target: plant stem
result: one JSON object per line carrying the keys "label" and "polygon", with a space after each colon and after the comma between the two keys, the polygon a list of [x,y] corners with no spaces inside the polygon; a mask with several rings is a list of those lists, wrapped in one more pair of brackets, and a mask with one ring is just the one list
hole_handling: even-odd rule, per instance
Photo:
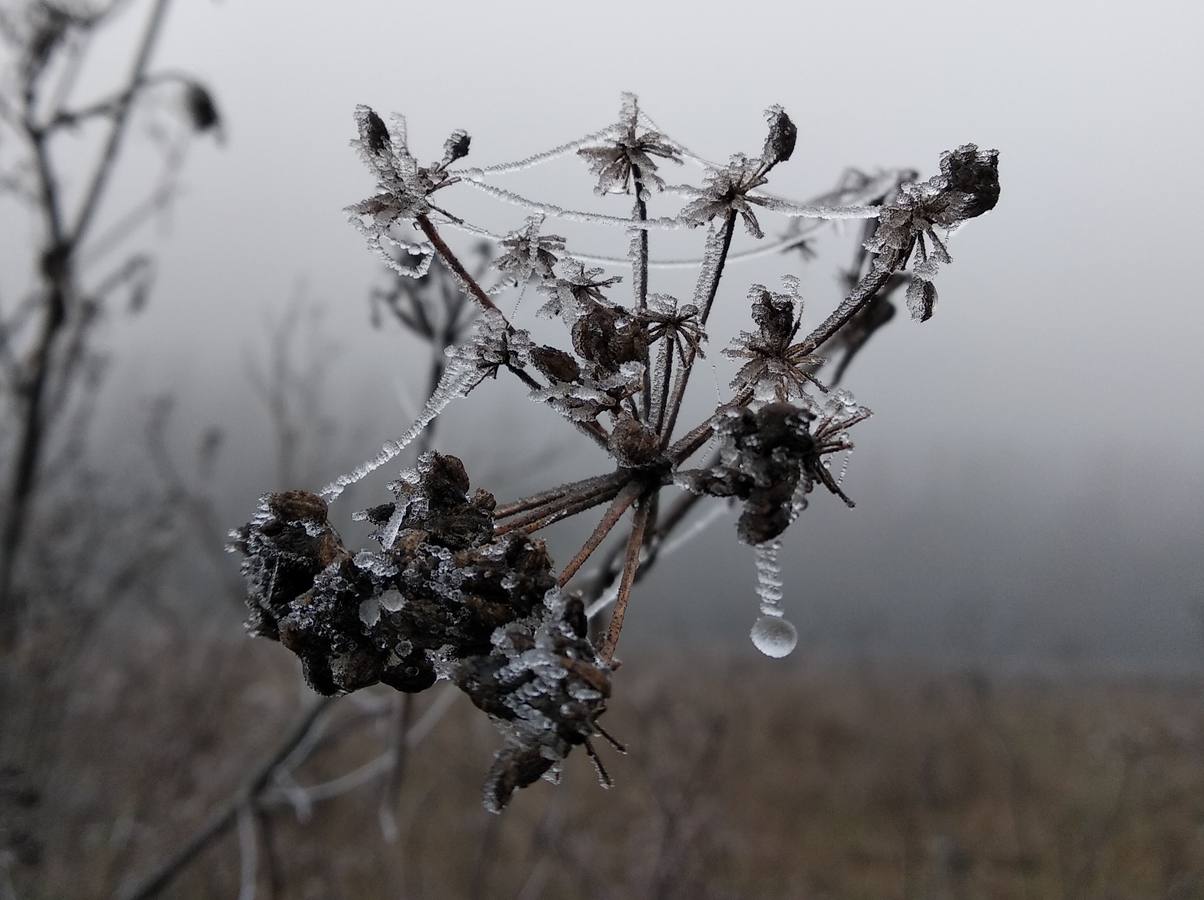
{"label": "plant stem", "polygon": [[579,514],[595,507],[614,498],[618,492],[619,488],[609,488],[601,492],[588,496],[557,511],[552,512],[526,524],[524,532],[531,534],[562,520]]}
{"label": "plant stem", "polygon": [[[639,229],[636,237],[637,243],[636,257],[633,261],[633,277],[638,310],[643,311],[647,309],[649,246],[648,233],[646,229]],[[647,205],[643,198],[644,186],[641,170],[638,165],[632,164],[631,168],[635,197],[634,218],[640,221],[647,220]],[[643,419],[646,423],[650,419],[652,386],[651,379],[649,349],[645,346],[642,400]]]}
{"label": "plant stem", "polygon": [[821,346],[870,303],[904,261],[900,251],[893,251],[877,258],[871,265],[869,270],[853,288],[849,294],[835,310],[800,343],[790,348],[791,352],[803,356],[810,354]]}
{"label": "plant stem", "polygon": [[627,484],[614,500],[593,532],[582,547],[565,567],[558,579],[558,585],[563,588],[589,558],[618,522],[628,507],[634,503],[642,489],[639,484],[633,482]]}
{"label": "plant stem", "polygon": [[326,697],[314,703],[288,733],[287,737],[259,766],[241,789],[232,796],[188,842],[154,872],[121,896],[126,900],[147,900],[160,894],[199,853],[224,834],[237,820],[239,813],[259,795],[279,765],[308,734],[311,727],[318,717],[336,698]]}
{"label": "plant stem", "polygon": [[397,833],[396,810],[398,806],[404,781],[408,750],[407,736],[411,727],[414,704],[414,694],[404,693],[395,702],[395,708],[389,725],[390,735],[390,747],[393,752],[390,768],[386,775],[384,788],[381,795],[378,815],[385,837],[391,841],[396,839]]}
{"label": "plant stem", "polygon": [[426,215],[418,215],[415,220],[442,260],[467,290],[485,310],[490,310],[502,315],[503,321],[510,327],[508,321],[475,279],[471,276],[458,258],[443,240],[434,225]]}
{"label": "plant stem", "polygon": [[625,558],[616,603],[600,653],[601,658],[608,663],[613,659],[621,631],[632,588],[639,566],[645,531],[649,516],[650,504],[646,495],[638,505],[635,512],[632,528],[627,540]]}
{"label": "plant stem", "polygon": [[[721,227],[719,253],[708,283],[699,282],[699,293],[705,292],[705,299],[700,320],[701,324],[705,326],[714,302],[730,248],[736,216],[735,210],[729,210]],[[670,402],[668,415],[661,432],[662,448],[669,446],[690,376],[698,353],[692,346],[687,357],[686,364],[679,372],[674,385],[673,397]],[[705,278],[707,274],[705,265],[699,279]]]}
{"label": "plant stem", "polygon": [[[35,489],[49,415],[46,409],[46,397],[60,335],[75,293],[73,259],[101,198],[125,134],[133,99],[133,93],[113,112],[113,123],[88,187],[75,225],[68,234],[64,222],[57,180],[46,144],[47,131],[34,122],[37,86],[32,80],[22,88],[24,106],[22,129],[33,153],[39,190],[39,204],[46,220],[47,242],[42,259],[45,287],[45,320],[28,368],[31,373],[24,387],[24,410],[18,433],[16,454],[0,536],[0,646],[16,641],[20,618],[14,588],[17,560],[24,540],[30,503]],[[157,0],[151,11],[138,48],[130,76],[130,86],[136,85],[141,79],[160,30],[169,0]]]}
{"label": "plant stem", "polygon": [[662,355],[659,377],[660,392],[656,409],[656,420],[655,427],[658,434],[662,432],[667,408],[672,376],[674,348],[671,342],[667,341],[662,349]]}
{"label": "plant stem", "polygon": [[72,242],[78,244],[83,238],[95,215],[112,171],[125,134],[137,87],[141,83],[165,16],[170,0],[156,0],[145,28],[129,79],[129,87],[118,99],[113,117],[113,124],[91,182],[87,190],[71,236]]}
{"label": "plant stem", "polygon": [[502,535],[522,528],[530,533],[562,519],[571,516],[614,498],[621,488],[621,483],[610,482],[565,495],[539,507],[514,517],[495,527],[495,535]]}
{"label": "plant stem", "polygon": [[667,454],[674,465],[677,466],[704,445],[709,438],[716,421],[732,410],[748,404],[753,396],[751,389],[744,389],[730,401],[722,406],[702,423],[691,430],[668,449]]}

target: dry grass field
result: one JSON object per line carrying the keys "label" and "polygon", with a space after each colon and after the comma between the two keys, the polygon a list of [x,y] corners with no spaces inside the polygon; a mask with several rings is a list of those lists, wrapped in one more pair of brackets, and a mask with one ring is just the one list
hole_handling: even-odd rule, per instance
{"label": "dry grass field", "polygon": [[[736,658],[708,657],[633,663],[616,675],[617,702],[606,724],[630,749],[629,756],[605,755],[617,786],[601,790],[584,756],[571,758],[561,786],[535,785],[499,818],[482,812],[477,791],[498,736],[461,696],[409,758],[397,810],[399,833],[384,840],[378,818],[379,779],[304,810],[278,805],[258,834],[257,896],[274,898],[611,897],[1015,898],[1182,898],[1204,896],[1204,710],[1199,682],[1098,677],[993,679],[974,673],[931,673],[893,666],[777,665],[749,654]],[[16,897],[108,897],[179,844],[234,787],[308,702],[285,652],[229,640],[176,642],[164,636],[115,662],[95,643],[98,676],[41,723],[40,762],[54,767],[38,795],[8,787],[5,818]],[[338,776],[380,755],[386,727],[346,697],[336,705],[322,746],[296,777],[307,785]],[[234,828],[165,891],[171,897],[238,897],[241,845]],[[417,715],[439,699],[437,690],[417,699]]]}

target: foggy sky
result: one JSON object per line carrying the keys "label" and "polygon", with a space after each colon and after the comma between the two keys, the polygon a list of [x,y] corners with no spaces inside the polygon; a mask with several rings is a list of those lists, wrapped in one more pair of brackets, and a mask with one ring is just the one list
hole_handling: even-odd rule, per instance
{"label": "foggy sky", "polygon": [[[372,181],[348,146],[357,102],[406,113],[418,157],[435,157],[452,128],[468,130],[476,165],[522,157],[613,122],[622,90],[632,90],[666,131],[711,159],[761,148],[764,107],[780,102],[800,126],[795,158],[775,172],[770,190],[799,198],[828,188],[846,167],[911,166],[933,175],[941,151],[968,141],[1001,150],[999,207],[953,239],[934,320],[919,326],[900,315],[852,368],[847,386],[877,415],[861,427],[846,487],[859,503],[854,512],[821,495],[789,534],[786,607],[812,652],[838,646],[954,659],[1071,657],[1143,666],[1191,664],[1204,645],[1188,607],[1204,597],[1198,559],[1204,544],[1204,417],[1199,412],[1204,318],[1194,280],[1201,201],[1198,37],[1204,20],[1196,3],[934,4],[506,3],[502,4],[262,3],[175,3],[157,57],[165,65],[198,73],[213,87],[229,134],[224,148],[197,141],[186,161],[183,194],[159,235],[144,235],[160,259],[151,310],[112,326],[115,363],[99,427],[100,445],[117,452],[137,438],[147,399],[161,389],[178,394],[185,432],[217,423],[229,432],[223,507],[236,521],[272,479],[267,423],[246,387],[246,359],[265,343],[265,316],[282,308],[300,281],[324,307],[323,334],[334,342],[328,395],[347,432],[318,479],[346,470],[408,424],[397,390],[418,393],[425,351],[393,330],[372,331],[365,297],[380,268],[340,209],[371,192]],[[683,640],[743,640],[754,615],[752,553],[735,542],[729,518],[652,578],[634,601],[628,627],[680,634]],[[521,393],[474,394],[441,425],[439,448],[464,456],[471,473],[499,469],[521,491],[524,459],[550,443],[564,446],[538,477],[585,475],[595,463],[550,410],[520,407],[521,428],[501,429]],[[854,230],[825,240],[818,262],[772,257],[730,270],[716,311],[711,358],[743,323],[747,284],[799,273],[812,324],[840,301],[836,270],[853,250]],[[585,168],[570,160],[514,182],[542,198],[597,206]],[[4,205],[3,296],[11,295],[29,241],[15,208]],[[500,231],[518,226],[525,213],[465,195],[463,208]],[[141,197],[155,156],[132,154],[116,183],[121,196]],[[621,250],[623,236],[558,225],[573,249]],[[694,384],[694,410],[714,403],[715,379],[703,368]],[[96,78],[123,62],[122,47],[92,61]],[[654,255],[688,253],[689,238],[657,250]],[[678,275],[651,289],[689,291]],[[770,236],[786,223],[761,216]],[[687,166],[674,181],[699,177]]]}

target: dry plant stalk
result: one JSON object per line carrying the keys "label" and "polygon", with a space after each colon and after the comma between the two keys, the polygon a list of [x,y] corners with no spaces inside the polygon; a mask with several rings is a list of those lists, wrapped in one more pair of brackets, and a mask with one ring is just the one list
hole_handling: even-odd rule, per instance
{"label": "dry plant stalk", "polygon": [[[871,414],[848,394],[821,381],[819,351],[844,345],[847,359],[886,318],[873,304],[905,280],[912,317],[924,321],[934,312],[934,270],[951,259],[941,235],[995,207],[999,195],[997,153],[968,144],[942,154],[939,175],[922,182],[901,171],[858,177],[807,204],[765,193],[769,172],[792,156],[797,130],[780,106],[767,110],[768,134],[760,153],[711,165],[656,129],[632,95],[624,95],[619,122],[592,135],[516,162],[479,168],[459,167],[470,148],[467,134],[453,132],[438,163],[421,166],[410,152],[403,118],[387,124],[367,106],[355,110],[360,135],[353,143],[377,180],[376,193],[348,209],[371,246],[402,274],[420,275],[437,255],[480,311],[470,339],[450,349],[437,389],[410,431],[322,490],[266,494],[252,520],[233,534],[232,548],[242,552],[252,633],[280,641],[301,658],[308,684],[324,695],[354,691],[381,682],[408,693],[425,690],[441,679],[453,680],[498,725],[505,738],[485,785],[485,806],[499,812],[518,787],[556,778],[570,749],[582,744],[609,783],[591,739],[600,736],[624,616],[637,578],[655,556],[665,533],[656,524],[663,489],[742,502],[737,537],[756,548],[761,614],[752,629],[753,642],[771,657],[790,653],[797,635],[783,616],[777,547],[817,483],[852,507],[827,458],[852,448],[848,431]],[[329,506],[350,485],[401,455],[450,402],[505,374],[514,377],[614,460],[614,470],[499,505],[487,490],[473,489],[460,459],[428,450],[390,486],[393,499],[357,514],[374,526],[378,550],[349,549],[328,521]],[[801,306],[797,278],[786,275],[780,291],[753,284],[747,293],[752,322],[723,353],[741,363],[728,400],[679,436],[676,425],[691,376],[709,341],[707,327],[728,263],[737,226],[761,240],[761,212],[781,214],[798,223],[769,249],[799,248],[809,232],[834,219],[864,219],[868,228],[843,302],[811,332],[800,336]],[[492,183],[492,177],[576,152],[597,176],[596,193],[631,197],[629,217],[574,210],[530,199]],[[650,231],[705,228],[695,292],[688,301],[649,291]],[[591,643],[581,570],[631,509],[634,523],[621,551],[612,618],[600,648]],[[479,190],[534,213],[519,230],[501,236],[470,224],[434,203],[435,194],[454,184]],[[538,343],[504,316],[494,298],[506,289],[532,286],[547,299],[539,313],[563,322],[572,350]],[[562,237],[542,231],[547,217],[618,227],[632,235],[627,260],[573,255]],[[487,289],[459,261],[439,231],[451,226],[499,243],[498,281]],[[558,571],[536,531],[603,505],[605,510],[584,546]],[[669,185],[660,167],[685,160],[705,165],[701,186]],[[612,297],[620,278],[586,265],[599,260],[630,267],[635,290],[628,305]],[[686,200],[672,216],[651,217],[652,196],[674,194]],[[716,441],[719,454],[707,465],[690,464],[696,453]],[[602,611],[608,584],[594,583],[591,612]],[[405,240],[395,229],[409,221],[426,240]],[[680,506],[666,514],[676,525],[686,514]]]}
{"label": "dry plant stalk", "polygon": [[[41,589],[42,573],[19,566],[30,544],[37,543],[34,511],[39,495],[52,486],[47,463],[57,430],[89,415],[88,395],[100,380],[104,359],[93,347],[95,333],[125,292],[132,314],[144,308],[154,273],[153,259],[144,253],[128,253],[115,266],[110,259],[135,230],[170,203],[175,189],[174,180],[191,133],[221,134],[221,119],[212,95],[200,81],[183,72],[152,69],[151,61],[170,7],[170,0],[151,0],[126,73],[113,90],[81,102],[75,95],[98,87],[79,78],[85,58],[106,42],[104,27],[130,9],[126,2],[63,3],[52,0],[29,0],[0,10],[0,45],[8,49],[0,74],[0,193],[27,206],[40,232],[33,286],[15,304],[0,303],[0,456],[4,457],[0,490],[0,646],[16,644],[33,593]],[[98,226],[109,206],[114,172],[126,146],[134,113],[163,90],[178,92],[184,127],[165,131],[163,177],[148,195],[103,228]],[[76,173],[60,156],[62,143],[76,140],[95,125],[104,136],[84,172]],[[102,262],[110,268],[93,274]]]}

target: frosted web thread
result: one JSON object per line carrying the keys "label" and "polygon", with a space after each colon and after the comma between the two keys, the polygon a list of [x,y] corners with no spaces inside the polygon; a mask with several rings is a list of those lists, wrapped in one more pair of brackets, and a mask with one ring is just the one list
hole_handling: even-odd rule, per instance
{"label": "frosted web thread", "polygon": [[[684,158],[705,169],[724,169],[724,164],[710,160],[694,152],[684,144],[669,136],[641,107],[639,117],[647,127],[660,133],[665,142],[674,148]],[[821,200],[850,193],[868,198],[879,196],[895,184],[898,179],[897,172],[884,172],[874,178],[860,190],[843,191],[838,189],[816,200]],[[757,192],[754,196],[787,204],[797,204],[797,201],[767,192]]]}
{"label": "frosted web thread", "polygon": [[801,204],[757,192],[749,192],[748,199],[756,201],[765,208],[789,217],[833,220],[840,219],[866,219],[878,217],[882,207],[864,205],[838,206]]}
{"label": "frosted web thread", "polygon": [[488,173],[498,174],[521,171],[566,155],[584,147],[590,146],[613,137],[615,127],[612,125],[572,141],[566,142],[544,151],[536,153],[518,160],[481,167],[469,167],[449,171],[449,175],[470,179],[475,179]]}
{"label": "frosted web thread", "polygon": [[469,362],[457,356],[450,356],[445,371],[436,388],[409,429],[399,437],[385,443],[379,453],[350,472],[339,476],[321,490],[321,496],[329,502],[336,500],[347,487],[358,482],[382,466],[399,456],[453,400],[463,397],[473,384],[478,373],[476,367]]}
{"label": "frosted web thread", "polygon": [[670,136],[641,108],[638,112],[639,119],[651,130],[660,134],[663,140],[681,154],[683,158],[687,159],[703,168],[720,169],[722,165],[711,161],[695,153],[683,144]]}
{"label": "frosted web thread", "polygon": [[[824,228],[830,220],[813,220],[790,234],[768,244],[762,244],[752,249],[728,254],[726,264],[752,260],[785,251],[796,245],[805,237]],[[566,251],[564,255],[580,262],[625,267],[631,265],[631,260],[626,257]],[[702,257],[650,260],[647,264],[649,268],[668,269],[695,269],[705,261]],[[466,222],[455,222],[449,220],[446,224],[461,231],[499,243],[509,237]]]}
{"label": "frosted web thread", "polygon": [[595,224],[615,226],[627,229],[658,230],[683,230],[693,226],[680,217],[661,217],[642,220],[569,209],[531,199],[512,191],[489,184],[481,180],[466,177],[459,183],[476,188],[496,198],[547,216],[588,224]]}

